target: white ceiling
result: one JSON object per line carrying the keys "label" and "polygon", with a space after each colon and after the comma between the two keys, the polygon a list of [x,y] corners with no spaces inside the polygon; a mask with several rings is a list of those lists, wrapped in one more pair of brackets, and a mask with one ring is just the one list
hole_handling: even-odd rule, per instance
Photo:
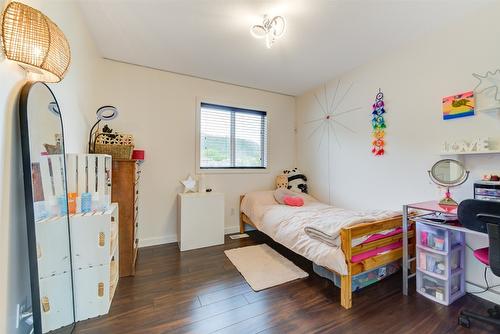
{"label": "white ceiling", "polygon": [[[467,24],[462,18],[476,9],[495,0],[299,0],[277,1],[241,0],[79,0],[82,11],[103,57],[116,60],[189,75],[292,95],[297,95],[346,71],[384,54],[448,23]],[[266,49],[263,40],[256,40],[249,34],[249,27],[259,22],[259,15],[267,14],[284,15],[287,20],[287,30],[285,36],[276,42],[272,49]]]}

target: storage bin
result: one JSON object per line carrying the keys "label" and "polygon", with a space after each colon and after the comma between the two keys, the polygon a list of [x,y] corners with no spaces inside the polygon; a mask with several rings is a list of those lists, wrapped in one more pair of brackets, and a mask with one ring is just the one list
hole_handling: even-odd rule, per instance
{"label": "storage bin", "polygon": [[458,231],[427,224],[417,221],[416,227],[417,237],[417,292],[430,299],[444,305],[448,305],[465,294],[465,273],[464,269],[465,243],[465,236],[463,232]]}
{"label": "storage bin", "polygon": [[438,227],[424,224],[424,223],[417,222],[417,245],[420,246],[445,253],[450,251],[455,246],[464,244],[464,237],[462,232]]}
{"label": "storage bin", "polygon": [[[401,268],[399,261],[395,261],[390,263],[373,269],[369,271],[352,276],[352,291],[357,291],[361,289],[379,281],[395,273]],[[316,274],[333,282],[337,287],[341,288],[341,276],[321,266],[317,265],[313,263],[313,269]]]}
{"label": "storage bin", "polygon": [[115,159],[123,159],[128,160],[132,158],[133,148],[134,150],[134,145],[124,145],[104,144],[94,144],[94,152],[98,154],[106,154],[111,156]]}
{"label": "storage bin", "polygon": [[464,266],[464,258],[463,249],[460,247],[456,247],[451,250],[449,254],[445,255],[440,253],[430,251],[417,246],[417,267],[422,271],[439,276],[440,278],[445,279],[449,277],[458,270],[462,270]]}
{"label": "storage bin", "polygon": [[465,286],[464,273],[463,271],[459,271],[451,276],[447,281],[425,273],[417,269],[417,292],[429,299],[445,305],[449,305],[465,294]]}

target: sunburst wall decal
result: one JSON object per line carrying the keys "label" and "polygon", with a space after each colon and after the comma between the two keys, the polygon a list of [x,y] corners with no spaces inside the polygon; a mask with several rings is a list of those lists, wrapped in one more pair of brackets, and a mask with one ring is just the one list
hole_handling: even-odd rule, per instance
{"label": "sunburst wall decal", "polygon": [[328,189],[328,201],[331,205],[331,137],[334,138],[339,148],[341,148],[341,142],[339,138],[338,130],[342,129],[354,134],[356,132],[343,123],[342,116],[362,109],[362,107],[344,108],[343,103],[351,91],[353,84],[351,83],[343,93],[339,93],[342,89],[340,80],[338,81],[335,90],[329,95],[325,84],[322,90],[314,94],[315,101],[319,105],[321,112],[321,116],[304,122],[304,125],[311,125],[313,127],[307,138],[309,140],[316,136],[319,136],[319,142],[317,150],[319,150],[326,138],[327,152]]}

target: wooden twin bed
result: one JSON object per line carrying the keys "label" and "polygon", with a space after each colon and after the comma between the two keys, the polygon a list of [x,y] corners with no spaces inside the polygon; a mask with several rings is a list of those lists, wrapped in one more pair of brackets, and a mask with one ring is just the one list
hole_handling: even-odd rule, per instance
{"label": "wooden twin bed", "polygon": [[[348,275],[341,275],[341,293],[340,302],[343,307],[347,309],[352,308],[352,276],[371,270],[375,268],[395,261],[402,258],[402,247],[385,252],[366,259],[360,262],[356,263],[351,262],[352,256],[377,248],[392,244],[404,238],[401,233],[371,242],[352,247],[352,240],[359,237],[372,235],[376,233],[390,229],[397,228],[402,226],[402,217],[398,216],[393,218],[366,223],[362,223],[351,227],[342,228],[340,233],[341,243],[341,248],[346,258],[346,262],[348,269]],[[240,233],[244,233],[246,224],[256,228],[255,224],[251,220],[248,216],[240,210]],[[414,257],[415,241],[414,231],[410,230],[408,234],[408,241],[410,257]],[[240,196],[240,204],[243,199],[244,196]]]}

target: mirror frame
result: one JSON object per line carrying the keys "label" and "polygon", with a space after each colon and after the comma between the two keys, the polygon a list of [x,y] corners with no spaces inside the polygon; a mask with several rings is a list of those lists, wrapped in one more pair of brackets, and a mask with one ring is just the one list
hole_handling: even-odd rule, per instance
{"label": "mirror frame", "polygon": [[[458,186],[466,182],[468,178],[470,172],[466,170],[464,164],[457,160],[453,159],[442,159],[433,164],[433,165],[429,171],[428,170],[429,175],[433,182],[437,184],[438,185],[445,187],[449,187],[449,188]],[[462,172],[459,178],[458,178],[452,182],[447,183],[443,182],[442,181],[437,179],[434,174],[434,171],[438,164],[444,162],[451,162],[455,163],[462,168]]]}
{"label": "mirror frame", "polygon": [[[32,184],[30,147],[28,107],[29,95],[32,88],[36,85],[43,85],[50,93],[59,111],[59,118],[62,135],[62,147],[64,167],[65,172],[64,177],[65,187],[67,192],[67,181],[64,130],[60,107],[54,94],[48,85],[43,82],[27,82],[23,87],[21,91],[19,103],[19,112],[22,156],[25,208],[27,231],[31,294],[31,298],[33,317],[33,329],[35,334],[42,334],[42,320],[40,300],[40,290],[38,266],[37,242],[33,198],[33,188]],[[69,218],[68,213],[66,216],[69,240],[70,269],[72,268],[72,263]],[[73,304],[73,323],[63,328],[74,328],[75,324],[75,310]],[[71,284],[73,287],[73,275],[72,270],[70,270]],[[71,292],[74,300],[73,288]]]}

